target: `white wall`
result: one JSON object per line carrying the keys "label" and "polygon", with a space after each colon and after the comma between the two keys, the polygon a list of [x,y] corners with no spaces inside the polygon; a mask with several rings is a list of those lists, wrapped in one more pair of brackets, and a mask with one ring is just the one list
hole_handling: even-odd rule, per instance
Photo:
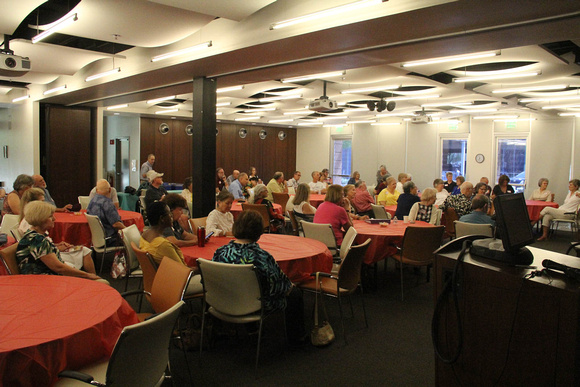
{"label": "white wall", "polygon": [[129,137],[130,141],[129,147],[130,161],[135,160],[136,171],[130,171],[130,185],[136,188],[139,186],[139,175],[140,135],[140,117],[136,115],[134,116],[104,116],[104,122],[103,149],[104,171],[115,171],[115,145],[110,145],[110,141],[118,138]]}
{"label": "white wall", "polygon": [[[39,141],[37,133],[39,132],[39,103],[29,100],[16,104],[11,108],[0,108],[0,181],[5,182],[5,188],[7,193],[12,191],[12,184],[19,174],[27,174],[31,175],[39,172],[40,167],[39,158]],[[2,150],[6,144],[8,147],[8,158],[4,158]]]}
{"label": "white wall", "polygon": [[[440,161],[440,137],[461,136],[468,138],[468,147],[466,179],[477,183],[483,175],[491,180],[498,179],[494,172],[496,162],[494,157],[496,136],[515,135],[527,137],[529,142],[528,153],[526,197],[537,187],[537,182],[540,177],[547,177],[550,181],[549,189],[556,193],[556,202],[562,203],[567,191],[569,178],[580,178],[580,149],[577,145],[580,137],[580,118],[540,118],[530,122],[524,121],[518,122],[516,128],[506,128],[505,123],[494,123],[490,120],[472,120],[468,117],[463,117],[457,129],[449,130],[446,125],[416,125],[404,123],[396,126],[372,126],[368,124],[356,124],[340,133],[330,132],[328,128],[299,128],[297,132],[297,166],[304,176],[330,162],[330,134],[352,134],[353,146],[353,170],[358,170],[369,185],[374,184],[377,166],[384,163],[393,175],[403,172],[411,173],[414,181],[421,190],[432,185],[432,181],[438,177]],[[486,157],[482,164],[475,162],[475,157],[479,152]]]}

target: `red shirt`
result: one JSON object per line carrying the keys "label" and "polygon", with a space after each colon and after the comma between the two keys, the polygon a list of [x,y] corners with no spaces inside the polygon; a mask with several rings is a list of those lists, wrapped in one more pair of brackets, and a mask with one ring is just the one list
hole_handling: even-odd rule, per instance
{"label": "red shirt", "polygon": [[367,189],[362,188],[358,187],[356,191],[355,197],[353,198],[352,203],[359,212],[363,212],[368,211],[372,209],[371,204],[376,204],[373,198],[370,194]]}
{"label": "red shirt", "polygon": [[349,218],[345,209],[331,202],[325,201],[319,205],[314,216],[314,223],[325,224],[331,224],[338,246],[340,246],[342,242],[344,234],[342,228],[344,225],[349,224]]}

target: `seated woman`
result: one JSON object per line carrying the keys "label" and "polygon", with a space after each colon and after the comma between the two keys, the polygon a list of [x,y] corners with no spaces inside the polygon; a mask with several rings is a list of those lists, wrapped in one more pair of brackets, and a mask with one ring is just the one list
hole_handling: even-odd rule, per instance
{"label": "seated woman", "polygon": [[396,189],[397,182],[394,177],[390,176],[386,181],[386,188],[381,191],[377,199],[379,203],[384,206],[389,205],[396,205],[400,194]]}
{"label": "seated woman", "polygon": [[480,194],[485,195],[488,191],[489,187],[486,183],[480,182],[475,185],[472,197],[472,200],[476,195]]}
{"label": "seated woman", "polygon": [[358,215],[356,209],[352,203],[355,196],[356,192],[355,186],[351,184],[347,184],[343,189],[344,198],[343,199],[342,205],[349,215],[351,219],[356,220],[364,220],[369,219],[369,215],[361,215],[363,216]]}
{"label": "seated woman", "polygon": [[215,189],[217,194],[221,191],[228,188],[229,184],[228,185],[227,180],[225,174],[224,169],[220,167],[219,166],[216,170],[216,187]]}
{"label": "seated woman", "polygon": [[234,200],[233,194],[226,190],[222,190],[217,196],[217,208],[211,211],[208,216],[206,222],[206,235],[213,231],[214,236],[232,236],[232,229],[234,222],[234,218],[230,211]]}
{"label": "seated woman", "polygon": [[[85,265],[85,261],[89,263],[89,272],[94,265],[92,258],[92,250],[84,246],[74,246],[64,241],[54,244],[60,250],[60,258],[68,265],[80,270]],[[28,204],[35,201],[45,202],[44,190],[34,187],[27,190],[23,195],[21,199],[20,223],[18,229],[23,236],[31,227],[24,217],[25,209]],[[56,208],[55,212],[59,210]]]}
{"label": "seated woman", "polygon": [[253,178],[255,178],[256,184],[262,184],[262,181],[257,174],[257,170],[256,167],[253,166],[249,168],[249,170],[248,177],[250,181]]}
{"label": "seated woman", "polygon": [[6,195],[1,213],[3,217],[6,214],[13,214],[20,215],[20,202],[21,198],[25,191],[33,187],[34,181],[32,177],[24,174],[20,174],[16,179],[13,184],[13,191]]}
{"label": "seated woman", "polygon": [[186,207],[183,208],[187,209],[188,208],[187,203],[191,203],[192,201],[192,184],[193,182],[192,177],[187,177],[184,181],[183,185],[183,189],[180,195],[186,200]]}
{"label": "seated woman", "polygon": [[396,188],[395,189],[401,194],[403,194],[404,193],[403,186],[407,181],[410,181],[409,175],[406,173],[399,173],[399,174],[397,178]]}
{"label": "seated woman", "polygon": [[313,221],[314,215],[316,212],[316,208],[311,205],[309,201],[310,191],[310,186],[306,183],[300,183],[296,189],[296,192],[294,196],[291,196],[286,206],[286,210],[293,210],[295,215],[298,219],[305,220],[311,222]]}
{"label": "seated woman", "polygon": [[437,191],[433,188],[427,188],[423,191],[420,202],[414,203],[410,210],[409,217],[409,221],[424,221],[434,225],[439,225],[441,218],[441,210],[440,210],[434,206],[436,199]]}
{"label": "seated woman", "polygon": [[323,203],[320,204],[314,217],[314,223],[327,224],[331,225],[337,242],[337,246],[341,246],[344,235],[348,229],[352,226],[352,222],[346,211],[342,206],[343,198],[343,188],[339,185],[331,185],[328,189]]}
{"label": "seated woman", "polygon": [[356,209],[358,214],[361,215],[373,216],[374,214],[373,210],[371,205],[376,203],[374,199],[369,192],[365,181],[359,180],[355,185],[355,195],[351,202],[351,203]]}
{"label": "seated woman", "polygon": [[436,200],[434,206],[438,207],[444,203],[445,199],[449,196],[449,192],[445,189],[444,188],[444,181],[441,179],[435,179],[433,182],[433,186],[436,191]]}
{"label": "seated woman", "polygon": [[492,195],[492,199],[496,197],[497,196],[505,194],[511,194],[515,193],[515,192],[514,188],[510,185],[509,186],[510,178],[506,175],[505,174],[500,176],[498,180],[498,184],[493,188]]}
{"label": "seated woman", "polygon": [[412,206],[421,200],[418,195],[418,189],[415,184],[415,183],[411,181],[407,181],[403,187],[404,193],[400,195],[397,204],[397,208],[395,214],[395,218],[403,220],[404,216],[408,216]]}
{"label": "seated woman", "polygon": [[538,182],[538,186],[539,188],[533,191],[532,196],[531,195],[530,200],[534,200],[541,201],[552,202],[554,198],[553,194],[548,190],[547,189],[549,182],[547,178],[540,178]]}
{"label": "seated woman", "polygon": [[270,218],[271,232],[282,232],[285,222],[285,220],[283,216],[275,211],[272,202],[265,198],[268,194],[268,190],[266,186],[262,184],[258,184],[254,189],[254,204],[263,204],[267,207]]}
{"label": "seated woman", "polygon": [[164,230],[163,235],[165,237],[171,242],[179,247],[197,245],[197,236],[184,230],[189,228],[187,217],[183,215],[183,209],[187,207],[187,202],[181,195],[173,193],[168,193],[162,201],[169,207],[172,217],[172,225]]}
{"label": "seated woman", "polygon": [[541,237],[536,240],[541,241],[548,238],[548,233],[551,221],[555,219],[574,219],[575,213],[578,209],[580,204],[580,190],[579,192],[580,183],[580,179],[574,179],[569,181],[569,192],[567,195],[563,205],[558,208],[546,207],[540,212],[540,219],[542,219],[543,233]]}
{"label": "seated woman", "polygon": [[360,174],[358,171],[354,171],[351,176],[347,184],[351,184],[354,185],[358,182],[360,181]]}
{"label": "seated woman", "polygon": [[264,305],[266,314],[285,309],[286,327],[289,343],[294,344],[300,344],[304,341],[306,334],[304,323],[304,315],[302,295],[282,271],[270,253],[261,249],[257,242],[263,233],[262,218],[256,211],[244,211],[238,217],[233,226],[233,231],[235,238],[226,245],[218,248],[214,254],[213,261],[232,264],[251,264],[255,266],[264,296]]}
{"label": "seated woman", "polygon": [[24,234],[17,247],[16,258],[19,268],[21,274],[43,274],[72,276],[94,280],[100,280],[100,277],[96,275],[95,267],[90,254],[84,257],[82,267],[84,271],[72,267],[64,262],[61,257],[61,251],[68,249],[71,245],[65,244],[55,245],[47,235],[48,231],[54,227],[54,214],[56,207],[44,201],[34,201],[27,204],[25,210],[25,219],[30,225],[30,229]]}
{"label": "seated woman", "polygon": [[151,227],[142,234],[139,244],[139,248],[149,253],[153,258],[157,264],[160,264],[164,256],[176,261],[185,265],[184,257],[179,247],[164,237],[164,231],[172,226],[173,217],[169,208],[164,202],[160,201],[151,204],[147,212],[149,222]]}
{"label": "seated woman", "polygon": [[462,176],[457,176],[456,181],[456,186],[454,187],[452,192],[451,195],[457,195],[461,194],[461,185],[465,182],[465,178]]}

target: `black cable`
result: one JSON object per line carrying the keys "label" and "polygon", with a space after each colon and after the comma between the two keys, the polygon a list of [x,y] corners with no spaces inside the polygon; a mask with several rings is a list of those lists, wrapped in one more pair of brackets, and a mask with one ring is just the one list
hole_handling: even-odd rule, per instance
{"label": "black cable", "polygon": [[[458,279],[458,274],[459,268],[463,260],[468,248],[471,244],[471,241],[467,240],[463,242],[462,249],[456,261],[451,279],[446,282],[443,289],[438,298],[436,303],[431,326],[433,347],[436,355],[444,364],[451,364],[455,363],[461,354],[463,342],[463,331],[459,306],[458,293],[459,282]],[[442,354],[437,340],[439,337],[440,316],[442,312],[445,302],[450,292],[452,296],[457,323],[458,342],[456,350],[450,357],[446,357]]]}

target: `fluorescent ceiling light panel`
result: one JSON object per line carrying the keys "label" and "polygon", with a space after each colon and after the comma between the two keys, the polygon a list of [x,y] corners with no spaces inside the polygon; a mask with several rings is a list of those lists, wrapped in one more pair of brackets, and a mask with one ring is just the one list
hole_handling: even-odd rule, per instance
{"label": "fluorescent ceiling light panel", "polygon": [[572,95],[572,96],[550,97],[528,98],[519,99],[519,102],[525,103],[538,102],[548,102],[563,101],[580,99],[580,95]]}
{"label": "fluorescent ceiling light panel", "polygon": [[355,124],[372,123],[376,123],[376,121],[374,120],[360,120],[356,121],[347,121],[346,124]]}
{"label": "fluorescent ceiling light panel", "polygon": [[338,71],[334,72],[322,73],[302,76],[283,79],[281,79],[281,82],[284,83],[299,82],[307,80],[313,80],[321,78],[327,78],[345,75],[346,71]]}
{"label": "fluorescent ceiling light panel", "polygon": [[67,86],[66,84],[55,88],[50,89],[43,92],[43,95],[47,95],[63,90],[67,88]]}
{"label": "fluorescent ceiling light panel", "polygon": [[244,89],[244,86],[242,85],[237,85],[239,86],[234,86],[222,88],[217,89],[216,92],[217,94],[231,91],[235,91]]}
{"label": "fluorescent ceiling light panel", "polygon": [[543,106],[542,109],[546,110],[555,109],[559,109],[576,108],[580,108],[580,104],[578,103],[574,103],[576,104],[557,105],[553,105]]}
{"label": "fluorescent ceiling light panel", "polygon": [[148,99],[147,104],[154,104],[165,101],[174,99],[177,97],[174,95],[170,96],[168,96],[155,99],[149,100]]}
{"label": "fluorescent ceiling light panel", "polygon": [[22,101],[30,98],[30,95],[24,95],[26,96],[19,97],[12,100],[13,103]]}
{"label": "fluorescent ceiling light panel", "polygon": [[50,27],[41,33],[33,37],[31,40],[33,44],[36,43],[49,36],[61,29],[69,25],[78,20],[77,13],[73,14],[65,17],[55,23]]}
{"label": "fluorescent ceiling light panel", "polygon": [[331,8],[294,18],[273,23],[270,26],[270,30],[281,29],[290,26],[323,18],[325,18],[340,14],[357,10],[366,7],[382,3],[384,0],[362,0],[336,7]]}
{"label": "fluorescent ceiling light panel", "polygon": [[567,112],[563,113],[558,113],[559,116],[571,116],[580,117],[580,112]]}
{"label": "fluorescent ceiling light panel", "polygon": [[107,110],[114,110],[128,107],[128,104],[119,104],[121,105],[116,105],[108,107],[107,106]]}
{"label": "fluorescent ceiling light panel", "polygon": [[459,83],[479,81],[483,81],[501,79],[519,78],[524,77],[536,76],[542,73],[539,71],[532,71],[534,72],[514,73],[499,75],[479,76],[454,78],[452,82]]}
{"label": "fluorescent ceiling light panel", "polygon": [[402,85],[387,85],[385,86],[381,86],[362,88],[354,89],[350,89],[342,91],[341,90],[341,94],[351,94],[362,93],[380,91],[387,90],[391,90],[399,88]]}
{"label": "fluorescent ceiling light panel", "polygon": [[291,119],[276,119],[274,120],[270,120],[267,122],[272,123],[279,123],[288,122],[292,122],[295,120]]}
{"label": "fluorescent ceiling light panel", "polygon": [[257,108],[255,109],[247,109],[242,112],[246,113],[250,113],[263,112],[274,111],[277,109],[275,108]]}
{"label": "fluorescent ceiling light panel", "polygon": [[516,115],[491,115],[487,116],[475,116],[472,118],[478,120],[489,119],[516,119],[520,116]]}
{"label": "fluorescent ceiling light panel", "polygon": [[493,109],[489,108],[485,109],[454,109],[449,111],[449,113],[454,114],[458,114],[483,113],[495,112],[499,110],[494,108]]}
{"label": "fluorescent ceiling light panel", "polygon": [[191,47],[155,56],[151,58],[151,62],[155,62],[159,61],[173,57],[187,54],[207,48],[212,47],[212,41],[208,41]]}
{"label": "fluorescent ceiling light panel", "polygon": [[483,58],[492,57],[500,55],[500,51],[495,51],[493,52],[486,52],[470,54],[460,55],[445,57],[436,58],[424,60],[414,61],[403,64],[402,67],[409,67],[425,65],[443,63],[462,60],[476,59]]}
{"label": "fluorescent ceiling light panel", "polygon": [[223,112],[216,112],[216,116],[224,115],[223,114]]}
{"label": "fluorescent ceiling light panel", "polygon": [[172,110],[168,110],[156,111],[155,114],[166,114],[170,113],[177,112],[180,110],[178,109],[170,109]]}
{"label": "fluorescent ceiling light panel", "polygon": [[535,118],[523,118],[521,119],[498,119],[493,121],[496,122],[506,122],[523,121],[533,121],[537,119]]}
{"label": "fluorescent ceiling light panel", "polygon": [[260,102],[279,101],[280,100],[295,99],[302,98],[302,95],[300,94],[293,94],[295,95],[280,96],[270,97],[260,98],[259,101]]}
{"label": "fluorescent ceiling light panel", "polygon": [[560,90],[564,89],[568,87],[568,85],[565,85],[562,84],[558,85],[550,85],[530,87],[512,88],[500,89],[492,90],[492,93],[511,93],[526,92],[532,91],[555,90]]}
{"label": "fluorescent ceiling light panel", "polygon": [[220,107],[229,106],[231,105],[231,102],[219,102],[221,103],[216,103],[216,107]]}
{"label": "fluorescent ceiling light panel", "polygon": [[84,80],[87,82],[100,78],[104,77],[117,73],[121,71],[121,69],[120,67],[109,70],[102,73],[96,74],[88,77]]}
{"label": "fluorescent ceiling light panel", "polygon": [[261,116],[247,116],[249,117],[235,118],[235,121],[242,121],[253,120],[257,120],[261,118]]}
{"label": "fluorescent ceiling light panel", "polygon": [[396,126],[401,125],[401,122],[388,122],[390,123],[384,122],[385,123],[374,122],[376,123],[371,123],[371,126]]}

